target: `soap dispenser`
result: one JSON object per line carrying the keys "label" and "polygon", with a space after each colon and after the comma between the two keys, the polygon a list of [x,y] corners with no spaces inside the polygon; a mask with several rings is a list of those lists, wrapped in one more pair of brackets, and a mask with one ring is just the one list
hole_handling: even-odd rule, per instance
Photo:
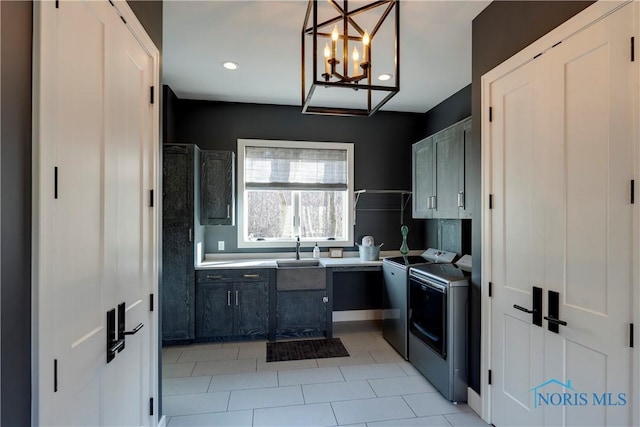
{"label": "soap dispenser", "polygon": [[320,250],[316,241],[315,247],[313,249],[313,258],[315,259],[319,259],[320,257]]}

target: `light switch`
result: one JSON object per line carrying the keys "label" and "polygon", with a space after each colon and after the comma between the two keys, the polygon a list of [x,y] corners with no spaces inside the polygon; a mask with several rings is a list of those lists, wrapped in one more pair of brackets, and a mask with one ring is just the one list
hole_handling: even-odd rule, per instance
{"label": "light switch", "polygon": [[218,241],[218,250],[220,251],[224,251],[225,249],[225,242],[223,241]]}

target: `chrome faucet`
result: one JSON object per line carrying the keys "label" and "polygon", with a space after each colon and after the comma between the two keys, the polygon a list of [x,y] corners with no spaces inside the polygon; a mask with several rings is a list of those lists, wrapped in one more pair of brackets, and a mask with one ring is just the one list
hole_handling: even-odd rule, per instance
{"label": "chrome faucet", "polygon": [[300,237],[298,236],[296,236],[297,240],[296,241],[296,260],[300,260]]}

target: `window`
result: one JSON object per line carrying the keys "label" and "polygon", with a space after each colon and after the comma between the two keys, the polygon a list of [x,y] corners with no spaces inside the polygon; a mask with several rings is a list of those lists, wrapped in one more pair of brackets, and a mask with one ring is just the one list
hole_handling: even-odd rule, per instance
{"label": "window", "polygon": [[317,242],[319,246],[353,246],[352,212],[353,188],[353,143],[327,143],[296,141],[242,140],[238,142],[239,214],[238,247],[290,247],[298,235],[304,246],[312,246]]}

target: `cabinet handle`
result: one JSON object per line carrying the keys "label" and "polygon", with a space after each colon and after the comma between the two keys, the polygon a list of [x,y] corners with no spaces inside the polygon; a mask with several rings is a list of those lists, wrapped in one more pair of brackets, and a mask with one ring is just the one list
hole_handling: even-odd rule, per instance
{"label": "cabinet handle", "polygon": [[192,242],[193,235],[193,231],[191,227],[189,230],[189,242]]}
{"label": "cabinet handle", "polygon": [[221,275],[207,275],[206,278],[209,279],[221,279],[224,277]]}
{"label": "cabinet handle", "polygon": [[239,291],[237,289],[235,292],[235,305],[237,306],[239,305],[238,296]]}
{"label": "cabinet handle", "polygon": [[228,204],[227,207],[227,217],[229,220],[230,216],[230,204]]}
{"label": "cabinet handle", "polygon": [[427,209],[432,209],[432,196],[428,196],[427,199]]}
{"label": "cabinet handle", "polygon": [[437,196],[433,195],[435,196],[432,196],[432,209],[437,209]]}
{"label": "cabinet handle", "polygon": [[258,274],[244,274],[243,277],[246,278],[258,278],[261,276]]}
{"label": "cabinet handle", "polygon": [[464,208],[464,193],[463,191],[459,191],[458,196],[458,207],[460,208]]}
{"label": "cabinet handle", "polygon": [[228,306],[231,306],[231,291],[227,291],[227,300]]}

